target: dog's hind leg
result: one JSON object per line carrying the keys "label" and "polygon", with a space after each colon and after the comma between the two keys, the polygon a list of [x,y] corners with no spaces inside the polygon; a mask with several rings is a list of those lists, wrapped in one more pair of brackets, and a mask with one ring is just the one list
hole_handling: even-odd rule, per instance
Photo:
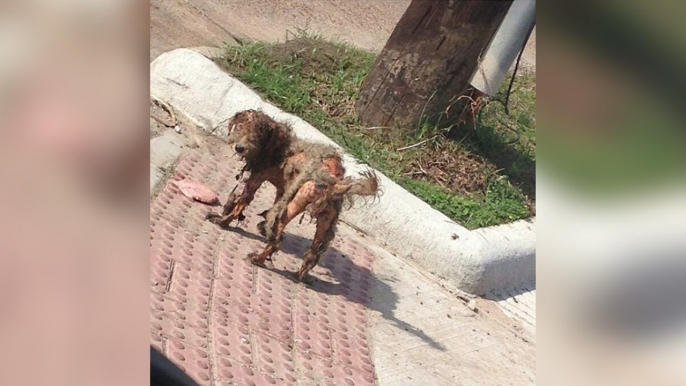
{"label": "dog's hind leg", "polygon": [[304,212],[309,204],[316,201],[323,193],[313,181],[307,181],[298,187],[294,195],[286,193],[281,198],[270,210],[266,217],[266,220],[258,225],[258,226],[267,238],[267,245],[263,251],[259,254],[254,254],[249,257],[254,264],[261,265],[274,253],[278,251],[286,225],[302,212]]}
{"label": "dog's hind leg", "polygon": [[[274,253],[278,251],[283,237],[283,233],[288,223],[305,210],[309,202],[308,199],[312,193],[309,188],[298,191],[294,198],[286,206],[282,213],[277,213],[279,220],[275,222],[269,232],[265,232],[267,239],[267,244],[265,248],[261,253],[250,256],[250,260],[257,265],[263,265],[266,260]],[[277,211],[279,207],[275,207],[271,209]],[[262,228],[270,225],[264,225],[263,223]]]}
{"label": "dog's hind leg", "polygon": [[284,188],[280,186],[276,186],[276,190],[275,199],[273,204],[276,205],[282,198],[284,194]]}
{"label": "dog's hind leg", "polygon": [[302,281],[306,276],[319,262],[321,258],[328,248],[335,236],[335,232],[340,210],[340,203],[327,206],[323,211],[318,214],[316,218],[317,222],[317,226],[315,235],[312,244],[310,248],[303,257],[303,263],[297,275],[297,280]]}

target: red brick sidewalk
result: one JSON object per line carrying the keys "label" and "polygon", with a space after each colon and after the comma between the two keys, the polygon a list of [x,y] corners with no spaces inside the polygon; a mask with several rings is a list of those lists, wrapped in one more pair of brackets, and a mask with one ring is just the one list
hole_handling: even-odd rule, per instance
{"label": "red brick sidewalk", "polygon": [[[203,219],[207,211],[213,209],[184,197],[168,183],[151,204],[151,255],[151,343],[203,385],[375,385],[375,376],[367,333],[367,306],[372,279],[371,264],[374,256],[362,246],[348,239],[340,232],[322,261],[322,265],[311,271],[316,281],[310,286],[294,282],[294,275],[301,263],[300,257],[309,246],[315,229],[307,217],[301,225],[296,219],[288,227],[281,251],[274,256],[273,268],[256,268],[244,259],[250,251],[258,251],[264,244],[255,227],[260,219],[256,214],[268,208],[273,200],[273,188],[263,187],[246,213],[247,219],[242,231],[223,230]],[[222,193],[222,203],[235,183],[239,162],[223,154],[213,155],[195,149],[181,160],[175,175],[203,182]]]}

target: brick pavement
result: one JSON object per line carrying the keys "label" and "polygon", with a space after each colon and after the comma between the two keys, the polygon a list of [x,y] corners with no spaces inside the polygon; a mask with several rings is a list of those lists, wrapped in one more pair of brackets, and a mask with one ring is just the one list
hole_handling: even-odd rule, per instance
{"label": "brick pavement", "polygon": [[[150,255],[151,343],[202,385],[374,385],[376,381],[368,332],[367,309],[373,278],[371,270],[373,255],[363,246],[346,237],[341,229],[319,267],[311,271],[316,280],[309,286],[295,282],[294,275],[315,232],[307,217],[300,225],[295,219],[287,229],[282,250],[274,255],[273,267],[267,269],[254,267],[244,259],[250,251],[259,251],[264,243],[255,226],[261,219],[256,214],[271,206],[274,192],[271,186],[261,188],[251,206],[246,211],[246,221],[241,230],[223,230],[203,219],[209,207],[186,198],[168,183],[154,199],[151,205]],[[240,163],[226,153],[212,153],[195,148],[181,159],[172,178],[182,176],[203,182],[220,192],[222,203],[235,183]]]}

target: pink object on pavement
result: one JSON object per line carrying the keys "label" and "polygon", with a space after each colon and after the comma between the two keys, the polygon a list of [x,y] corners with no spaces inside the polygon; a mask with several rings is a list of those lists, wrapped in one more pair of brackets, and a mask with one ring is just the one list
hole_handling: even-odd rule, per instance
{"label": "pink object on pavement", "polygon": [[195,181],[183,179],[183,180],[171,181],[181,192],[185,196],[194,200],[210,205],[214,205],[219,203],[218,194],[206,185]]}

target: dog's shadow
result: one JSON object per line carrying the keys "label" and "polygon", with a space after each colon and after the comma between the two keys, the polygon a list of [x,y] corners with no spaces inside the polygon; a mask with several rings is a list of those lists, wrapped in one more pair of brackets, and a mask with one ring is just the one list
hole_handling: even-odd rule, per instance
{"label": "dog's shadow", "polygon": [[[435,349],[445,351],[445,346],[424,333],[424,331],[406,322],[399,319],[395,316],[395,310],[397,306],[398,296],[388,284],[377,278],[368,268],[357,265],[349,256],[332,245],[323,257],[319,265],[327,270],[334,280],[330,281],[320,279],[310,274],[306,283],[311,290],[330,295],[340,295],[353,302],[361,304],[370,309],[377,311],[387,320],[391,322],[398,328],[406,331],[418,337]],[[291,233],[285,233],[281,248],[281,252],[299,257],[303,256],[311,244],[311,240]],[[370,277],[371,284],[366,295],[351,288],[350,278]],[[272,264],[260,269],[266,269],[296,283],[296,272],[275,268]],[[240,228],[231,226],[224,229],[240,234],[244,237],[254,240],[265,242],[265,238]],[[372,301],[371,296],[378,296],[379,298]],[[276,254],[273,259],[278,259],[280,254]],[[335,259],[346,259],[342,261],[335,261]]]}

